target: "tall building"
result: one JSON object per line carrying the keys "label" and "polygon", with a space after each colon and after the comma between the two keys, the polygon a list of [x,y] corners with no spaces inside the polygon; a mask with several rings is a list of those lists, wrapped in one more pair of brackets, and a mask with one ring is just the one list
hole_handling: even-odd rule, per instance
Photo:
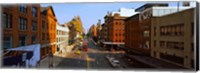
{"label": "tall building", "polygon": [[97,37],[98,39],[97,34],[97,26],[96,26],[93,24],[89,29],[89,34],[90,38],[91,38],[95,41],[97,41]]}
{"label": "tall building", "polygon": [[[11,54],[11,53],[8,54],[14,58],[19,59],[15,57],[17,57],[21,58],[22,54],[21,52],[29,50],[32,50],[33,52],[33,57],[30,57],[34,59],[35,59],[36,57],[37,61],[31,62],[28,63],[33,65],[31,66],[35,66],[39,60],[47,56],[49,52],[55,53],[56,45],[56,24],[57,20],[52,7],[51,6],[47,7],[40,7],[40,5],[38,4],[31,4],[27,5],[23,4],[21,5],[3,5],[3,33],[4,37],[3,44],[4,51],[11,49],[16,51]],[[9,62],[14,65],[14,61],[13,62]]]}
{"label": "tall building", "polygon": [[135,14],[134,11],[134,9],[132,9],[120,8],[118,12],[108,12],[108,14],[104,17],[105,21],[105,25],[107,26],[102,29],[107,29],[108,35],[107,34],[108,39],[107,42],[111,42],[124,43],[124,24],[125,24],[124,22],[125,18],[126,18],[134,14]]}
{"label": "tall building", "polygon": [[124,42],[124,19],[127,17],[123,17],[119,15],[121,14],[116,14],[118,13],[114,14],[114,15],[111,19],[111,20],[108,25],[108,32],[109,32],[108,36],[109,42]]}
{"label": "tall building", "polygon": [[98,41],[100,40],[101,36],[100,31],[102,30],[101,21],[102,20],[98,20],[98,22],[96,26],[97,28],[96,27],[97,31],[97,35]]}
{"label": "tall building", "polygon": [[104,22],[101,26],[102,28],[100,32],[101,40],[102,41],[107,41],[107,28]]}
{"label": "tall building", "polygon": [[194,68],[194,60],[195,62],[194,55],[194,11],[195,13],[194,8],[189,8],[191,9],[182,10],[182,11],[158,17],[154,17],[152,18],[151,31],[152,31],[151,36],[151,56],[162,60],[182,66],[188,68]]}
{"label": "tall building", "polygon": [[141,27],[142,27],[139,23],[139,14],[140,13],[136,14],[130,17],[125,19],[125,48],[128,48],[130,50],[138,50],[143,51],[139,48],[141,48],[142,38],[143,40],[142,36],[143,38]]}
{"label": "tall building", "polygon": [[[2,15],[3,37],[3,59],[4,59],[3,66],[6,65],[12,66],[15,65],[25,65],[24,63],[34,66],[36,65],[36,61],[39,59],[36,60],[35,57],[39,58],[41,57],[34,54],[40,51],[34,52],[34,50],[38,50],[40,49],[40,45],[38,45],[40,42],[40,40],[39,40],[41,36],[40,35],[40,17],[41,19],[40,10],[40,5],[38,4],[33,4],[27,5],[23,4],[21,5],[2,5]],[[32,55],[30,58],[29,58],[22,59],[22,54],[27,54]],[[28,51],[26,50],[31,50],[31,53],[25,53]],[[30,59],[31,58],[32,61],[30,61]],[[28,62],[30,63],[25,63]],[[34,65],[33,63],[34,61]]]}
{"label": "tall building", "polygon": [[40,34],[41,36],[40,40],[41,46],[41,57],[43,58],[47,56],[49,52],[55,53],[56,51],[56,25],[57,21],[56,16],[52,7],[53,6],[49,6],[47,7],[42,7],[41,10],[41,26],[40,24],[41,30]]}
{"label": "tall building", "polygon": [[3,21],[2,26],[3,24],[3,47],[4,49],[8,49],[18,47],[39,43],[38,38],[39,40],[40,34],[39,35],[40,29],[39,25],[40,27],[40,5],[36,4],[34,5],[3,5],[2,10],[3,16],[2,14]]}
{"label": "tall building", "polygon": [[56,52],[59,53],[63,54],[67,52],[69,52],[67,47],[68,45],[69,34],[69,30],[68,27],[63,26],[65,25],[59,25],[61,24],[57,23],[56,28],[56,43],[57,41],[56,46],[57,44]]}
{"label": "tall building", "polygon": [[[125,35],[126,33],[125,42],[126,40],[125,45],[126,47],[131,49],[134,50],[138,51],[147,55],[150,55],[151,47],[151,37],[150,35],[152,31],[151,30],[151,25],[153,25],[152,22],[152,17],[157,17],[170,14],[173,13],[174,13],[178,12],[177,7],[165,7],[169,5],[166,4],[146,4],[136,9],[136,11],[139,11],[138,14],[132,16],[126,19],[126,22],[125,27],[127,27],[126,30]],[[180,7],[179,10],[180,11],[190,8],[192,7]],[[150,6],[150,7],[147,6],[151,5]]]}

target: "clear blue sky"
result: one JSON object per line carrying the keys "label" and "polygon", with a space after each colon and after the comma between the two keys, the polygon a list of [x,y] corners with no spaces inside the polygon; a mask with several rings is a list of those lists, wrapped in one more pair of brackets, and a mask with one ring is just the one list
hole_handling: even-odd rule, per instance
{"label": "clear blue sky", "polygon": [[[58,20],[58,22],[62,24],[69,21],[75,16],[79,15],[81,18],[83,25],[84,29],[87,31],[92,24],[96,24],[98,21],[98,19],[101,19],[101,23],[105,22],[104,21],[103,17],[107,14],[107,11],[118,11],[120,7],[121,9],[122,7],[127,8],[133,8],[135,9],[143,5],[144,4],[146,3],[142,2],[138,2],[128,3],[123,2],[125,3],[120,2],[122,3],[67,3],[51,4],[41,4],[42,7],[51,6],[53,6],[54,11]],[[171,6],[176,6],[177,3],[174,2],[169,4]]]}

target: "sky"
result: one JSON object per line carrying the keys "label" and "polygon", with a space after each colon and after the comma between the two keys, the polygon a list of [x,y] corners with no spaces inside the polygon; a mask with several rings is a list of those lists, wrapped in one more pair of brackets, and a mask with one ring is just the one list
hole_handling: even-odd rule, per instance
{"label": "sky", "polygon": [[[52,6],[55,14],[59,23],[62,24],[63,24],[70,21],[75,16],[80,16],[81,20],[83,24],[83,26],[86,32],[87,32],[90,27],[92,24],[96,24],[100,18],[102,24],[104,21],[104,17],[107,13],[109,11],[117,11],[121,8],[133,8],[135,9],[145,4],[145,2],[134,2],[130,3],[126,2],[122,2],[120,3],[65,3],[49,4],[41,4],[42,7],[51,6]],[[175,2],[169,2],[169,6],[177,6],[177,3]]]}

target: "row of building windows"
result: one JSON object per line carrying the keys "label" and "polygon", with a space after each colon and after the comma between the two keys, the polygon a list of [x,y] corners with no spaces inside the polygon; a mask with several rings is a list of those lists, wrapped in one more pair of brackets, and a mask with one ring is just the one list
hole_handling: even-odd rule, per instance
{"label": "row of building windows", "polygon": [[115,22],[116,25],[122,25],[124,23],[120,22]]}
{"label": "row of building windows", "polygon": [[115,28],[115,30],[124,30],[124,28]]}
{"label": "row of building windows", "polygon": [[57,42],[66,41],[68,39],[65,37],[59,37],[58,39],[57,37]]}
{"label": "row of building windows", "polygon": [[[19,16],[18,22],[19,30],[27,30],[27,23],[28,23],[26,18],[20,17]],[[34,31],[38,30],[37,29],[37,21],[32,20],[32,28],[30,28]]]}
{"label": "row of building windows", "polygon": [[124,40],[117,40],[117,39],[113,42],[124,42]]}
{"label": "row of building windows", "polygon": [[68,32],[62,31],[57,30],[57,35],[66,35],[67,33]]}
{"label": "row of building windows", "polygon": [[[27,13],[27,9],[28,9],[27,5],[19,5],[19,8],[18,8],[20,12],[25,13]],[[31,7],[32,16],[35,17],[37,17],[37,11],[38,11],[36,7]]]}
{"label": "row of building windows", "polygon": [[123,32],[123,34],[119,33],[120,34],[117,33],[114,35],[119,36],[125,36]]}
{"label": "row of building windows", "polygon": [[[174,36],[172,35],[177,36],[183,36],[184,34],[184,24],[177,24],[177,25],[163,26],[160,27],[160,35],[171,35]],[[154,33],[156,33],[155,31]]]}
{"label": "row of building windows", "polygon": [[[164,41],[160,41],[160,47],[172,49],[184,50],[184,43],[182,42],[178,42]],[[154,41],[154,46],[156,46],[156,41]]]}
{"label": "row of building windows", "polygon": [[[12,48],[12,36],[4,36],[3,46],[5,50],[6,49]],[[19,42],[18,46],[23,46],[27,45],[27,41],[28,43],[27,39],[28,39],[27,35],[19,35]],[[31,43],[34,44],[38,43],[37,36],[38,35],[34,34],[31,36]]]}

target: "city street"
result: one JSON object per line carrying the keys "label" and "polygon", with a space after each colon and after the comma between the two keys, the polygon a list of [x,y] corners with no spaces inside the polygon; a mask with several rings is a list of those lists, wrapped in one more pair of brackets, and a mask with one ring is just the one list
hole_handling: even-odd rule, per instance
{"label": "city street", "polygon": [[[125,51],[119,50],[111,51],[105,50],[105,48],[98,47],[93,40],[89,40],[88,45],[88,49],[86,52],[84,51],[79,52],[81,53],[77,53],[78,48],[75,49],[70,52],[63,54],[59,53],[54,55],[53,60],[53,68],[58,69],[102,69],[107,70],[105,69],[114,70],[124,70],[122,69],[128,70],[144,68],[147,68],[152,69],[156,67],[161,68],[167,68],[171,69],[172,68],[176,68],[181,69],[181,67],[180,67],[166,63],[167,62],[162,62],[155,59],[150,58],[145,56],[135,55],[131,55],[136,57],[134,59],[130,58],[129,54],[125,53]],[[119,61],[120,67],[113,67],[113,66],[110,61],[105,57],[108,56],[109,56]],[[41,63],[40,68],[47,68],[49,64],[49,61],[47,57],[46,60]],[[162,65],[163,66],[158,66],[158,65]],[[152,62],[152,64],[149,63]]]}
{"label": "city street", "polygon": [[117,51],[115,52],[103,51],[99,48],[93,43],[90,41],[88,44],[88,50],[89,51],[85,52],[82,51],[80,55],[74,53],[75,51],[72,52],[68,54],[64,57],[63,56],[62,61],[54,68],[67,68],[71,69],[69,68],[74,69],[110,69],[112,68],[110,64],[105,57],[107,55],[111,55],[115,53],[119,54],[123,54],[123,52],[121,52],[121,53]]}
{"label": "city street", "polygon": [[194,40],[196,33],[193,31],[196,25],[194,16],[195,12],[196,2],[188,1],[179,1],[175,2],[142,2],[138,4],[134,2],[128,3],[122,2],[118,2],[113,5],[113,3],[99,3],[95,4],[91,3],[69,4],[30,4],[2,5],[2,26],[3,30],[2,35],[2,67],[21,68],[39,68],[62,69],[91,69],[95,70],[99,69],[108,70],[122,70],[145,69],[195,69],[196,60],[195,53],[196,49]]}

